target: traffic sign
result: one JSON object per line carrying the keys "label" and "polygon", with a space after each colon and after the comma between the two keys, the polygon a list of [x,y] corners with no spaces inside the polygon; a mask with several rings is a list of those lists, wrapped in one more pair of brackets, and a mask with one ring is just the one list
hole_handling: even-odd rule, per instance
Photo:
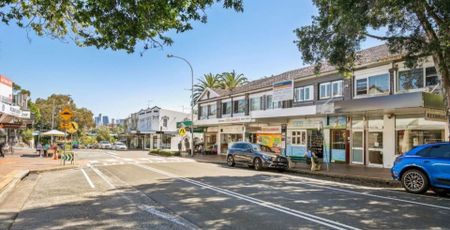
{"label": "traffic sign", "polygon": [[180,128],[178,131],[179,135],[183,137],[186,135],[186,129],[184,128]]}
{"label": "traffic sign", "polygon": [[73,113],[70,108],[64,108],[63,111],[62,110],[59,114],[62,120],[67,121],[68,121],[73,117]]}
{"label": "traffic sign", "polygon": [[71,128],[71,123],[67,122],[61,122],[60,124],[60,128],[63,130],[67,130]]}

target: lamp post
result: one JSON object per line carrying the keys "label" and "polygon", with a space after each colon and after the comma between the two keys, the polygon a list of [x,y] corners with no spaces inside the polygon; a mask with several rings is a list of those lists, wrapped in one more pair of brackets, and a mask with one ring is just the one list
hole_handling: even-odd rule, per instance
{"label": "lamp post", "polygon": [[190,68],[191,74],[191,98],[190,102],[191,108],[191,125],[190,129],[191,139],[190,143],[191,142],[190,146],[191,150],[191,156],[195,155],[194,154],[194,138],[193,131],[194,105],[193,101],[194,87],[194,73],[193,68],[190,62],[186,59],[182,57],[176,56],[168,53],[167,58],[176,58],[181,60],[188,64]]}

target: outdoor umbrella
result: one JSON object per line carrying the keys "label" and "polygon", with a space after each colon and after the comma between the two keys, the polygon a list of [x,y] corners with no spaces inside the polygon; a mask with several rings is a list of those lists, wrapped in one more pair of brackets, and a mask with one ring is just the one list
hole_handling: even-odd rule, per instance
{"label": "outdoor umbrella", "polygon": [[62,132],[58,130],[52,130],[45,132],[40,135],[44,136],[66,136],[66,133]]}

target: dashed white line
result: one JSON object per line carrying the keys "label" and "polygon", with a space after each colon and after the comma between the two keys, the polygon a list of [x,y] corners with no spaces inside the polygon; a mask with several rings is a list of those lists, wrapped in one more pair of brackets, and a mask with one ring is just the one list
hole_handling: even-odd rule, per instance
{"label": "dashed white line", "polygon": [[90,187],[94,189],[95,187],[95,186],[87,174],[84,170],[85,169],[81,169],[81,171],[83,174],[85,178],[90,186]]}

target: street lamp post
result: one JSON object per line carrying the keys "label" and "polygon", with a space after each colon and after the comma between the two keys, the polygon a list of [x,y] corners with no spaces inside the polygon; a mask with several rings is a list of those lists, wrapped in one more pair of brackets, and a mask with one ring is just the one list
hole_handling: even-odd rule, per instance
{"label": "street lamp post", "polygon": [[194,73],[193,68],[189,61],[186,59],[182,57],[176,56],[168,53],[167,58],[176,58],[181,60],[188,64],[190,68],[191,74],[191,98],[190,102],[191,108],[191,125],[190,130],[191,138],[191,142],[190,146],[191,150],[191,156],[195,155],[194,154],[194,136],[193,131],[194,105],[193,101],[194,87]]}

